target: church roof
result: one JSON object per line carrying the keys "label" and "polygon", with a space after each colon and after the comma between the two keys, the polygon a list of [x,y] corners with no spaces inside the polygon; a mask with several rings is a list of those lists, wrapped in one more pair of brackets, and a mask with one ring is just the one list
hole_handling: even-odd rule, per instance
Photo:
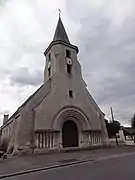
{"label": "church roof", "polygon": [[59,18],[55,32],[54,36],[53,41],[58,41],[59,40],[70,44],[70,42],[67,34],[61,19],[59,16]]}
{"label": "church roof", "polygon": [[1,126],[2,128],[6,126],[8,125],[6,124],[8,124],[14,120],[15,116],[19,115],[20,111],[20,107],[21,108],[29,104],[32,109],[34,109],[37,105],[41,103],[41,102],[47,95],[50,91],[50,81],[45,82],[47,83],[41,85],[37,91],[36,91],[23,103],[11,117]]}

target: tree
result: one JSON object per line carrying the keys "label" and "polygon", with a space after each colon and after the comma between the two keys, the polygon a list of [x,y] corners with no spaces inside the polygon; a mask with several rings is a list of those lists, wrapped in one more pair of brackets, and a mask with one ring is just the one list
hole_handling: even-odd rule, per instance
{"label": "tree", "polygon": [[118,133],[120,129],[120,125],[121,126],[119,122],[118,121],[114,121],[108,122],[106,119],[105,121],[108,134],[109,137],[112,138],[110,137],[115,137],[116,135],[116,133]]}
{"label": "tree", "polygon": [[110,124],[112,127],[112,132],[115,136],[117,132],[118,133],[120,129],[120,125],[121,126],[119,122],[115,120],[112,122],[110,122]]}
{"label": "tree", "polygon": [[131,119],[131,124],[132,128],[135,128],[135,114],[134,114]]}

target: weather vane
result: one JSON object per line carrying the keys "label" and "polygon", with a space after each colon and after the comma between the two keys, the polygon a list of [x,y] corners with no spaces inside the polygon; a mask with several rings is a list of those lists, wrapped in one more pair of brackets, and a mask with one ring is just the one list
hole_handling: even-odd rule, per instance
{"label": "weather vane", "polygon": [[58,8],[59,14],[60,17],[61,12],[60,8],[59,10]]}

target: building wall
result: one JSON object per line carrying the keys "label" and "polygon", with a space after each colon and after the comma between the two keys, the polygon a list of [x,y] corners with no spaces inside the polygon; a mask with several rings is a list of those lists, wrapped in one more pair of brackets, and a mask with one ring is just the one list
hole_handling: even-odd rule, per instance
{"label": "building wall", "polygon": [[14,116],[14,121],[12,122],[12,126],[11,135],[8,147],[8,152],[10,153],[13,149],[14,151],[14,149],[16,146],[15,142],[16,143],[17,136],[19,132],[18,132],[20,121],[20,114],[18,114],[15,118]]}
{"label": "building wall", "polygon": [[11,140],[13,127],[14,119],[11,119],[8,123],[3,125],[1,128],[1,145],[4,141],[5,142],[7,143],[7,146],[9,146],[10,140]]}
{"label": "building wall", "polygon": [[[51,84],[51,90],[47,97],[43,100],[41,104],[35,108],[35,131],[42,130],[53,129],[53,124],[55,117],[59,111],[60,112],[64,107],[75,107],[79,109],[87,116],[88,122],[86,126],[82,123],[82,126],[85,128],[82,130],[96,130],[101,130],[101,139],[103,143],[108,143],[108,138],[105,124],[104,119],[104,115],[99,108],[89,93],[86,88],[86,85],[82,78],[81,69],[79,62],[77,60],[77,55],[75,50],[71,48],[64,46],[60,44],[58,45],[58,44],[53,46],[49,53],[51,52],[52,70],[52,75],[51,77],[47,77],[47,65],[46,63],[45,72],[45,81],[50,78]],[[71,52],[71,58],[73,61],[72,69],[72,73],[71,75],[67,73],[66,66],[65,55],[66,49],[70,50]],[[73,90],[73,98],[69,98],[69,90]],[[88,142],[89,136],[85,137],[85,134],[84,136],[87,140]],[[81,132],[80,133],[80,137],[83,138]],[[61,143],[61,139],[57,140]],[[57,130],[59,129],[54,129]]]}
{"label": "building wall", "polygon": [[[80,113],[79,117],[83,116],[74,121],[78,122],[79,138],[79,146],[84,146],[89,144],[108,143],[108,138],[104,120],[104,115],[87,90],[86,85],[82,77],[81,71],[81,67],[77,59],[77,53],[75,49],[65,46],[61,44],[57,44],[52,47],[51,52],[51,67],[52,65],[51,73],[51,77],[48,77],[47,70],[47,63],[46,65],[44,74],[45,84],[41,86],[38,91],[31,96],[19,109],[19,115],[15,117],[11,124],[12,125],[5,126],[2,131],[4,137],[10,138],[9,149],[14,147],[14,154],[23,152],[23,151],[32,153],[35,147],[33,146],[39,147],[56,148],[60,148],[62,144],[62,124],[64,120],[60,122],[58,116],[64,108],[65,113],[72,109],[73,113]],[[73,60],[72,69],[72,73],[70,74],[67,73],[67,66],[65,57],[66,49],[71,50],[71,59]],[[73,97],[69,97],[69,90],[73,90]],[[80,125],[81,128],[79,128],[79,123]],[[42,140],[46,139],[46,141]]]}
{"label": "building wall", "polygon": [[15,140],[14,145],[15,143],[14,151],[15,155],[16,153],[20,153],[24,151],[28,151],[28,153],[32,153],[34,148],[34,119],[35,113],[34,108],[40,104],[44,98],[46,98],[47,95],[50,91],[50,81],[47,82],[39,88],[36,93],[32,95],[33,96],[29,98],[27,102],[22,105],[19,109],[20,115],[19,120],[17,126],[17,131],[15,136]]}

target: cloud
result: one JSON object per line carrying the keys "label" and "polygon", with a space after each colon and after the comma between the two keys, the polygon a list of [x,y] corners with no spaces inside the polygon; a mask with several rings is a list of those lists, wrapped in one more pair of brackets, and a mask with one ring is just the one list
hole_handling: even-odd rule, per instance
{"label": "cloud", "polygon": [[0,102],[1,100],[0,111],[1,115],[7,109],[11,115],[22,102],[39,87],[43,80],[43,72],[45,64],[45,58],[43,54],[45,49],[51,41],[53,36],[58,17],[57,7],[62,9],[61,16],[68,34],[71,42],[79,47],[80,52],[78,58],[82,66],[83,74],[84,79],[87,83],[89,91],[108,118],[110,118],[110,106],[113,107],[115,118],[119,120],[122,123],[127,124],[134,111],[135,101],[135,82],[134,78],[135,74],[135,65],[134,61],[135,57],[135,13],[135,4],[134,0],[130,0],[126,1],[122,0],[73,0],[54,0],[46,1],[42,0],[39,2],[35,0],[26,1],[28,0],[9,0],[5,1],[1,1],[0,8],[1,8],[0,25],[0,53],[1,57],[0,66]]}
{"label": "cloud", "polygon": [[11,82],[11,84],[15,85],[13,84],[17,84],[23,86],[33,85],[35,86],[39,85],[44,81],[42,80],[43,72],[39,70],[34,69],[32,70],[31,70],[26,67],[20,67],[22,68],[18,68],[17,71],[16,69],[14,74],[13,72],[10,78]]}
{"label": "cloud", "polygon": [[[134,36],[135,25],[134,21],[135,17],[134,11],[135,5],[134,1],[119,1],[95,1],[95,3],[92,1],[79,1],[76,5],[76,11],[73,11],[74,7],[71,2],[67,1],[67,9],[71,18],[75,20],[78,19],[78,23],[80,24],[80,28],[77,37],[78,42],[80,51],[80,60],[83,67],[83,75],[88,85],[88,89],[95,98],[97,102],[105,113],[107,118],[110,118],[110,106],[113,106],[115,118],[119,120],[123,123],[127,123],[134,112],[135,101],[135,78],[134,80],[135,72],[135,65],[134,61],[135,57],[135,34]],[[80,12],[79,15],[74,12]]]}
{"label": "cloud", "polygon": [[[3,114],[7,109],[11,115],[29,96],[41,85],[43,81],[43,72],[45,64],[45,58],[43,54],[45,49],[51,40],[53,27],[51,22],[56,20],[56,14],[53,11],[56,2],[53,0],[46,2],[41,0],[39,4],[36,0],[29,1],[25,0],[21,1],[13,0],[8,0],[6,1],[2,1],[0,5],[1,11],[0,22],[0,55],[1,57],[0,64],[0,113]],[[0,126],[2,122],[2,114],[0,117]],[[48,16],[50,16],[50,19],[48,23]],[[54,16],[55,18],[51,18]]]}

